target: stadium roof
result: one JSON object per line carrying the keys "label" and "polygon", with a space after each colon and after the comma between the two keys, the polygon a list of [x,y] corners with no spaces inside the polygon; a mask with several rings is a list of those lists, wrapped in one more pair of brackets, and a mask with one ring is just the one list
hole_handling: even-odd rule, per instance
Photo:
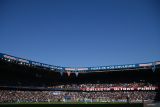
{"label": "stadium roof", "polygon": [[155,68],[155,65],[159,65],[160,63],[160,61],[159,61],[144,63],[131,64],[117,65],[102,66],[92,67],[64,67],[52,65],[42,63],[34,61],[29,60],[22,58],[16,57],[11,55],[0,53],[0,58],[6,60],[10,62],[11,61],[15,61],[19,63],[20,64],[35,66],[43,67],[44,68],[48,68],[52,70],[56,70],[54,69],[61,71],[70,71],[74,72],[85,71],[89,71],[104,70],[110,70],[125,69],[129,69],[134,68],[132,69],[138,68],[142,68],[146,67]]}

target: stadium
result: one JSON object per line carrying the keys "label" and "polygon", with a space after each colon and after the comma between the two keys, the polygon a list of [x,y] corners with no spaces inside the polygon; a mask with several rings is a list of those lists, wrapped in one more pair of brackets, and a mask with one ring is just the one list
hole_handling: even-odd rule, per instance
{"label": "stadium", "polygon": [[119,65],[99,66],[95,67],[64,67],[46,64],[21,58],[6,54],[0,53],[0,104],[35,104],[33,103],[42,104],[102,104],[141,104],[145,107],[148,104],[152,105],[160,100],[160,91],[159,93],[160,85],[160,61],[157,61],[146,63],[129,64]]}

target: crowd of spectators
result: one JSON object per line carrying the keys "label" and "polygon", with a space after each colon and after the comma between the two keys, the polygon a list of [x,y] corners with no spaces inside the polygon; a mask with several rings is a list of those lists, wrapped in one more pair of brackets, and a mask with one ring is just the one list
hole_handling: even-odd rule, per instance
{"label": "crowd of spectators", "polygon": [[48,87],[50,88],[54,88],[69,89],[73,89],[88,88],[103,88],[118,87],[123,87],[130,88],[145,87],[149,87],[156,86],[150,83],[140,83],[134,82],[132,83],[116,83],[112,84],[110,83],[106,84],[108,83],[100,84],[69,84],[59,85]]}
{"label": "crowd of spectators", "polygon": [[57,91],[32,91],[26,90],[28,91],[9,90],[0,90],[0,103],[17,102],[63,102],[67,101],[76,102],[88,102],[86,101],[93,102],[128,102],[126,101],[133,102],[141,102],[145,100],[154,100],[155,97],[157,93],[155,92],[157,91],[138,91],[134,90],[130,91],[92,91],[80,91],[72,92],[73,90],[71,89],[90,88],[101,88],[120,87],[126,87],[130,88],[141,87],[149,87],[156,86],[150,83],[138,83],[134,82],[136,83],[125,83],[103,84],[71,84],[59,85],[48,87],[49,88],[58,88],[63,89],[65,90]]}
{"label": "crowd of spectators", "polygon": [[127,91],[109,92],[75,92],[57,91],[22,91],[0,90],[0,103],[4,103],[27,102],[64,102],[68,101],[73,102],[125,102],[129,101],[130,102],[141,102],[145,100],[154,100],[155,96],[156,96],[156,92],[152,91]]}

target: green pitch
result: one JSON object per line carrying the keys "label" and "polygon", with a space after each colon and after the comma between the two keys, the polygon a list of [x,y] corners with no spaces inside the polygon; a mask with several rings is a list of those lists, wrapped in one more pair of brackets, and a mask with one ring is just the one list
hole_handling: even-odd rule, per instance
{"label": "green pitch", "polygon": [[78,107],[76,106],[81,107],[87,107],[85,106],[95,107],[99,106],[104,107],[143,107],[143,104],[141,103],[135,103],[131,104],[127,103],[115,103],[99,102],[87,102],[89,103],[83,102],[49,102],[51,103],[45,102],[29,103],[23,102],[25,103],[10,103],[0,104],[0,106],[9,107],[52,107],[56,106],[54,107],[60,106],[64,107],[69,106]]}

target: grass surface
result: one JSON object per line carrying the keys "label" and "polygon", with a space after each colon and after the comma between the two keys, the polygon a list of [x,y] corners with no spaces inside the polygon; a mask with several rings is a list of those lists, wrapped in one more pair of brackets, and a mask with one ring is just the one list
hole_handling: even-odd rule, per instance
{"label": "grass surface", "polygon": [[6,103],[0,104],[0,106],[7,107],[56,107],[60,106],[65,107],[87,107],[85,106],[92,107],[100,107],[98,106],[105,107],[143,107],[143,104],[141,103],[131,103],[133,104],[125,103],[115,103],[99,102],[90,103],[80,102],[50,102],[52,103],[44,102],[38,102],[36,103]]}

